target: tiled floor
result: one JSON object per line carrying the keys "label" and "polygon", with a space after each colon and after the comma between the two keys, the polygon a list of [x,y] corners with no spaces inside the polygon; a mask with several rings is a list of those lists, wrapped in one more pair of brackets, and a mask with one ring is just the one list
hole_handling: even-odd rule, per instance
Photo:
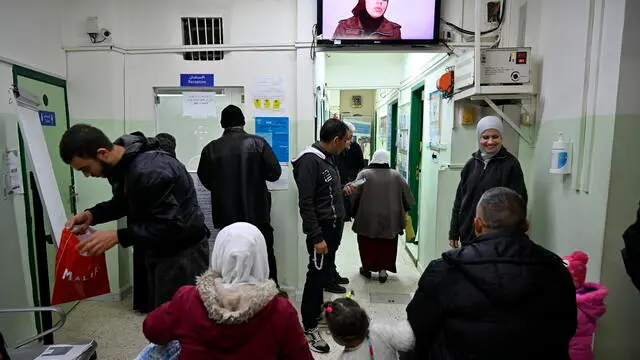
{"label": "tiled floor", "polygon": [[[141,325],[144,317],[133,313],[131,309],[131,298],[121,302],[101,302],[89,301],[81,302],[70,315],[64,328],[56,337],[56,342],[62,342],[83,339],[95,339],[99,345],[98,350],[99,360],[125,360],[134,359],[137,354],[147,343],[141,331]],[[411,292],[415,291],[419,275],[404,248],[404,244],[399,244],[397,265],[399,273],[395,275],[391,274],[387,283],[381,284],[375,279],[366,280],[357,273],[360,265],[359,258],[355,234],[346,229],[337,260],[338,268],[342,275],[350,278],[351,282],[348,288],[354,291],[356,300],[365,308],[372,319],[402,319],[405,315],[406,300]],[[326,333],[326,337],[332,348],[331,354],[314,354],[316,359],[336,359],[340,349]],[[380,299],[396,298],[400,303],[380,303]],[[299,304],[294,299],[294,305],[299,308]]]}

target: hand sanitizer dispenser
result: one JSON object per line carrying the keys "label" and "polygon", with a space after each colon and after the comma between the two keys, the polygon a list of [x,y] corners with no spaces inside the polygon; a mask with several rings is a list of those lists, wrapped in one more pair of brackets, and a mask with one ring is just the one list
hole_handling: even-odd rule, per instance
{"label": "hand sanitizer dispenser", "polygon": [[553,142],[552,151],[551,164],[549,172],[552,174],[561,174],[563,175],[571,173],[571,161],[572,159],[571,154],[572,146],[571,142],[565,141],[562,132],[560,132],[557,140]]}

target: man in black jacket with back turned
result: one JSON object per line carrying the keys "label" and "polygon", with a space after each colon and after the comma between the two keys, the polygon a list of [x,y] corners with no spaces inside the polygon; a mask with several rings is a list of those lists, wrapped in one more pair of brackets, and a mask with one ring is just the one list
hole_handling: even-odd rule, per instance
{"label": "man in black jacket with back turned", "polygon": [[274,251],[274,233],[270,223],[271,195],[266,186],[266,181],[274,182],[280,178],[282,169],[269,143],[261,137],[244,132],[245,119],[241,109],[234,105],[229,105],[221,112],[221,124],[224,129],[223,135],[203,148],[197,172],[199,179],[205,188],[211,191],[213,224],[218,230],[237,222],[246,222],[255,225],[262,233],[266,241],[270,274],[270,278],[278,284],[276,261]]}
{"label": "man in black jacket with back turned", "polygon": [[416,338],[415,359],[448,360],[478,359],[569,360],[569,345],[577,326],[575,288],[572,279],[561,258],[531,241],[527,235],[526,205],[522,197],[512,190],[500,187],[487,190],[480,199],[474,224],[477,240],[467,246],[444,253],[441,259],[432,261],[420,279],[417,292],[407,308],[407,316]]}
{"label": "man in black jacket with back turned", "polygon": [[86,176],[107,178],[112,186],[113,198],[75,216],[68,221],[67,227],[78,234],[85,233],[91,225],[102,224],[127,216],[127,227],[114,231],[97,231],[87,240],[81,243],[78,250],[93,255],[101,254],[119,243],[124,247],[144,247],[144,261],[148,278],[150,311],[172,298],[177,289],[185,285],[193,285],[196,277],[207,269],[209,264],[208,241],[209,231],[204,222],[204,217],[198,205],[193,181],[186,169],[175,157],[159,149],[157,142],[151,141],[139,132],[122,136],[112,143],[102,131],[89,125],[77,124],[66,131],[60,142],[60,154],[63,161]]}

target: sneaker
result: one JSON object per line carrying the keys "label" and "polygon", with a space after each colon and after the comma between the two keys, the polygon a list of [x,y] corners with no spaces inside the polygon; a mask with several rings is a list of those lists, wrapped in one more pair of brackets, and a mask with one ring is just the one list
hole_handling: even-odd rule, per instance
{"label": "sneaker", "polygon": [[329,353],[330,348],[326,341],[322,337],[318,328],[313,328],[315,329],[310,329],[305,331],[305,336],[307,340],[312,351],[320,353]]}
{"label": "sneaker", "polygon": [[325,286],[324,291],[331,293],[338,294],[346,294],[346,288],[336,283],[335,283]]}

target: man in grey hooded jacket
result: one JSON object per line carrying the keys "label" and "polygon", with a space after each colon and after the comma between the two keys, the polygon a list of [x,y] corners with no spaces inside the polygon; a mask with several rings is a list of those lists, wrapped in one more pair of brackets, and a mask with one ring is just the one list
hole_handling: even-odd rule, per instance
{"label": "man in grey hooded jacket", "polygon": [[293,171],[299,193],[299,206],[304,232],[307,236],[306,245],[309,256],[309,262],[301,307],[302,318],[306,336],[313,351],[324,353],[329,352],[329,345],[323,340],[317,327],[323,301],[323,291],[331,272],[336,250],[343,231],[345,211],[343,201],[343,190],[338,169],[334,160],[334,156],[344,151],[352,136],[346,124],[339,120],[331,119],[324,123],[320,132],[320,141],[305,149],[293,162]]}

